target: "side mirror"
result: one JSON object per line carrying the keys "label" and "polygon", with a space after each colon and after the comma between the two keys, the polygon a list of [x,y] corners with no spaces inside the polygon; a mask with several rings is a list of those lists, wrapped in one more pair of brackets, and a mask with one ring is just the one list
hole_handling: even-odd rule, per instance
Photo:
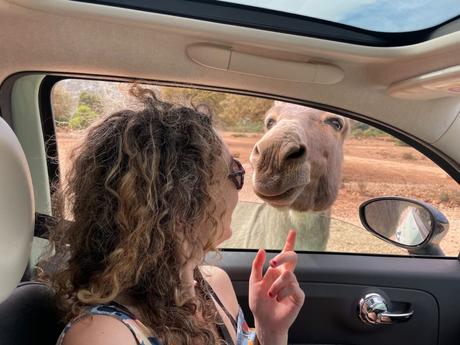
{"label": "side mirror", "polygon": [[444,255],[439,246],[440,242],[447,232],[449,227],[448,220],[442,213],[432,206],[420,201],[398,197],[379,197],[367,201],[362,204],[359,209],[360,219],[365,229],[369,231],[378,237],[388,242],[407,249],[411,254],[426,255]]}

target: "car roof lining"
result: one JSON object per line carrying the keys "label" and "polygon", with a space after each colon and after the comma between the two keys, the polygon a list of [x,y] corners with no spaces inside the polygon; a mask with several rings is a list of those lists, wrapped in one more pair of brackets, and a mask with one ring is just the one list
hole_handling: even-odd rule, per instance
{"label": "car roof lining", "polygon": [[[328,105],[361,114],[400,129],[427,143],[437,144],[452,126],[460,110],[460,99],[453,97],[422,101],[403,100],[389,96],[386,91],[389,85],[402,80],[432,71],[460,64],[460,31],[412,46],[384,48],[361,46],[227,25],[165,15],[62,0],[45,0],[38,2],[30,0],[0,0],[0,25],[2,30],[0,80],[20,71],[40,71],[117,76],[135,79],[161,80],[212,86],[227,89],[241,89],[243,85],[245,90]],[[321,85],[283,81],[217,70],[208,69],[195,63],[186,56],[186,47],[196,43],[223,44],[239,50],[289,60],[307,59],[336,65],[344,71],[345,77],[341,82],[333,85]],[[456,161],[460,161],[460,151],[448,145],[442,151]]]}

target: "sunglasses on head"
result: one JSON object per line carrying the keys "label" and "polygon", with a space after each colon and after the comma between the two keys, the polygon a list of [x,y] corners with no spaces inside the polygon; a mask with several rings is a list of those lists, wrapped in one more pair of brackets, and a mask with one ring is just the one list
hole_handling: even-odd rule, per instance
{"label": "sunglasses on head", "polygon": [[228,175],[228,178],[234,183],[237,190],[241,190],[244,184],[244,179],[245,171],[241,163],[237,160],[233,158],[233,160],[232,164],[236,165],[236,166],[238,170],[237,170],[233,172]]}

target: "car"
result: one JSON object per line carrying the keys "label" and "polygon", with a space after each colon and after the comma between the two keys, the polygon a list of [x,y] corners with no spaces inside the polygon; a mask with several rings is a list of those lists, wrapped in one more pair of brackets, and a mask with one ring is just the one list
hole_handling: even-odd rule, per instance
{"label": "car", "polygon": [[[458,259],[460,236],[460,2],[452,0],[392,2],[388,1],[304,2],[171,0],[151,2],[140,0],[0,0],[0,114],[0,165],[2,170],[0,204],[0,318],[0,338],[3,344],[31,343],[52,344],[63,327],[55,318],[52,297],[41,284],[33,282],[34,266],[47,241],[44,224],[53,218],[53,184],[64,181],[71,149],[81,136],[82,130],[103,112],[127,106],[126,85],[133,81],[150,87],[164,97],[194,105],[196,101],[208,103],[234,156],[239,159],[251,177],[241,196],[240,217],[234,220],[233,230],[247,235],[252,228],[259,227],[252,239],[225,244],[217,264],[226,270],[232,281],[240,303],[248,316],[248,281],[252,259],[261,244],[274,256],[280,244],[264,240],[280,235],[291,226],[299,228],[299,236],[307,233],[306,218],[315,213],[314,231],[326,226],[327,232],[310,233],[298,247],[297,277],[307,299],[289,334],[289,344],[387,344],[448,345],[460,342],[457,293],[460,289],[460,265]],[[313,133],[343,131],[343,142],[332,150],[342,162],[332,171],[343,175],[330,205],[314,209],[280,205],[257,190],[257,158],[261,142],[272,134],[281,115],[298,113],[301,119],[312,113],[323,127]],[[289,153],[291,159],[298,159],[313,150],[308,144]],[[375,218],[385,212],[395,220],[384,222]],[[425,232],[412,232],[424,222]],[[283,219],[282,225],[271,220]]]}

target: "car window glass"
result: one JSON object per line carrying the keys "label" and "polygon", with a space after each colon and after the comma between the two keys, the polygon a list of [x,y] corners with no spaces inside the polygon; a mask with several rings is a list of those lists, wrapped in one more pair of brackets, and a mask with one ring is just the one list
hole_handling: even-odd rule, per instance
{"label": "car window glass", "polygon": [[[233,237],[223,244],[222,248],[267,249],[281,249],[287,232],[291,227],[298,230],[297,250],[406,255],[407,251],[385,242],[366,231],[360,223],[358,209],[361,203],[371,198],[387,195],[395,195],[424,201],[441,210],[450,221],[450,231],[440,244],[446,255],[453,256],[458,255],[460,208],[460,189],[456,182],[424,155],[394,137],[369,125],[335,114],[267,99],[214,91],[153,85],[149,85],[162,99],[190,106],[198,107],[204,104],[212,110],[215,124],[234,157],[240,161],[246,171],[245,185],[239,193],[239,202],[233,216]],[[61,182],[65,183],[65,175],[71,165],[71,152],[83,138],[84,130],[99,118],[114,111],[140,106],[128,95],[129,83],[73,79],[59,81],[53,88],[51,98],[58,147]],[[273,143],[285,137],[296,137],[297,143],[283,143],[279,152],[278,169],[288,166],[296,173],[281,173],[262,177],[264,169],[269,172],[273,167],[258,167],[256,156],[262,157]],[[294,196],[297,202],[287,206],[282,201]],[[315,194],[305,188],[316,183]],[[307,165],[310,170],[309,174],[297,167]],[[254,189],[258,182],[262,186],[257,195]],[[281,134],[268,136],[264,133],[275,133],[275,127]],[[254,153],[256,143],[259,151]],[[305,156],[308,164],[303,164]],[[302,211],[304,206],[310,211]]]}
{"label": "car window glass", "polygon": [[[419,30],[434,26],[454,17],[460,13],[460,4],[454,0],[444,0],[435,2],[423,0],[407,0],[403,3],[397,3],[387,0],[373,1],[363,0],[343,2],[331,1],[322,1],[320,5],[315,0],[287,1],[247,0],[220,0],[225,2],[284,12],[302,16],[317,18],[348,25],[375,31],[388,32],[403,32]],[[412,16],[418,20],[407,20],[407,11],[410,9]]]}

